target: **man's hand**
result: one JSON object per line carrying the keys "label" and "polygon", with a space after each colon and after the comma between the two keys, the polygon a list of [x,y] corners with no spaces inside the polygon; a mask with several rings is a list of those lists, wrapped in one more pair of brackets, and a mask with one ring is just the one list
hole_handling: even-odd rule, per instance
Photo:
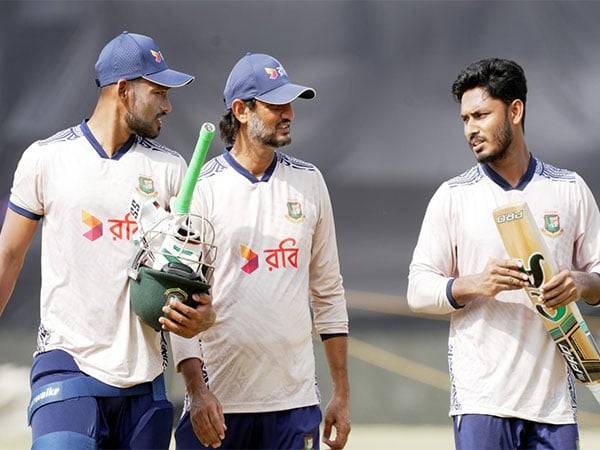
{"label": "man's hand", "polygon": [[552,308],[556,308],[567,305],[572,302],[576,301],[582,297],[581,289],[578,282],[579,273],[575,272],[571,272],[567,270],[563,270],[555,275],[546,283],[541,288],[542,294],[539,299],[544,302],[545,306]]}
{"label": "man's hand", "polygon": [[194,394],[190,394],[191,399],[190,414],[191,423],[195,434],[199,441],[206,447],[211,446],[214,448],[220,447],[221,443],[225,436],[226,427],[222,407],[217,398],[205,387],[196,391]]}
{"label": "man's hand", "polygon": [[207,294],[193,294],[192,299],[199,303],[195,308],[188,306],[181,302],[176,300],[171,300],[168,304],[163,307],[164,317],[158,318],[163,330],[169,331],[186,338],[190,338],[195,336],[199,333],[206,330],[212,326],[215,321],[216,315],[213,309],[211,296]]}
{"label": "man's hand", "polygon": [[517,290],[525,287],[530,286],[527,275],[519,270],[523,266],[520,261],[512,259],[505,260],[490,258],[484,270],[479,274],[460,277],[456,279],[452,286],[452,294],[459,304],[464,304],[478,297],[493,297],[500,292],[510,290]]}
{"label": "man's hand", "polygon": [[502,291],[511,290],[517,290],[530,285],[528,279],[527,275],[519,270],[522,266],[521,261],[510,259],[505,260],[490,258],[483,272],[478,277],[479,295],[489,297],[493,297]]}
{"label": "man's hand", "polygon": [[[329,446],[334,450],[342,450],[346,444],[351,428],[351,424],[348,400],[346,397],[338,396],[334,396],[327,406],[325,412],[323,438],[323,442]],[[331,438],[332,427],[335,428],[336,434],[333,440]]]}

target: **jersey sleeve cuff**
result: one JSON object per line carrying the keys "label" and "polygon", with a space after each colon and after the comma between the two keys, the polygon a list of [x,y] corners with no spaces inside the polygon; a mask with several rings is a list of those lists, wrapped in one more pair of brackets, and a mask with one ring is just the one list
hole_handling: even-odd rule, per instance
{"label": "jersey sleeve cuff", "polygon": [[8,206],[9,209],[18,214],[32,220],[39,221],[43,216],[31,212],[9,201]]}
{"label": "jersey sleeve cuff", "polygon": [[331,334],[320,334],[320,337],[322,341],[325,341],[331,338],[338,337],[347,337],[348,335],[348,333],[335,333]]}
{"label": "jersey sleeve cuff", "polygon": [[455,280],[455,278],[450,278],[447,283],[446,288],[446,296],[449,302],[452,306],[456,310],[464,308],[464,305],[460,305],[453,296],[452,293],[452,286]]}

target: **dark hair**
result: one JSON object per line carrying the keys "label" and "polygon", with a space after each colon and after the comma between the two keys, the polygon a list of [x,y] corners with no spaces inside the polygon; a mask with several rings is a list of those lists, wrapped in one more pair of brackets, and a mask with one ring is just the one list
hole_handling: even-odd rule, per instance
{"label": "dark hair", "polygon": [[[240,128],[240,123],[232,112],[232,110],[228,109],[221,119],[219,125],[220,132],[220,136],[223,142],[227,145],[233,145]],[[254,109],[255,105],[255,99],[252,99],[243,101],[250,109]]]}
{"label": "dark hair", "polygon": [[[501,100],[507,105],[518,99],[522,101],[525,106],[526,102],[527,92],[527,83],[523,68],[515,62],[511,60],[493,58],[481,60],[471,64],[461,71],[452,85],[452,94],[455,100],[460,103],[465,92],[478,87],[484,88],[492,97]],[[525,114],[524,110],[521,124],[524,131]]]}

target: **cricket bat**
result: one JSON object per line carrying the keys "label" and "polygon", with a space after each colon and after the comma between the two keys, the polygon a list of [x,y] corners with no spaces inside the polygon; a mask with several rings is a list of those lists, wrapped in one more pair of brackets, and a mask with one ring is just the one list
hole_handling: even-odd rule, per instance
{"label": "cricket bat", "polygon": [[572,303],[555,309],[546,307],[539,299],[541,293],[540,288],[558,272],[558,268],[540,231],[526,203],[516,203],[497,208],[493,212],[494,220],[509,257],[521,261],[523,265],[522,271],[528,275],[530,286],[523,288],[542,319],[545,326],[574,376],[588,387],[596,399],[600,404],[600,351],[576,304]]}

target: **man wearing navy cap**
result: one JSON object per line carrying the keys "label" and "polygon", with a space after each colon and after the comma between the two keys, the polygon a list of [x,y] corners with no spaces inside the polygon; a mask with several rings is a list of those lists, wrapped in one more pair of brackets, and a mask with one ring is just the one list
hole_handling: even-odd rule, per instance
{"label": "man wearing navy cap", "polygon": [[[314,89],[291,83],[281,62],[265,54],[246,54],[232,69],[224,90],[226,112],[220,124],[221,137],[228,146],[223,153],[206,164],[195,192],[192,211],[207,218],[215,227],[215,243],[220,249],[219,262],[215,270],[212,295],[217,319],[213,327],[199,334],[200,339],[172,339],[174,358],[185,377],[188,395],[187,410],[175,431],[178,449],[217,447],[231,449],[319,449],[320,399],[316,383],[311,331],[311,307],[315,329],[323,340],[333,385],[333,396],[324,413],[324,443],[335,449],[344,448],[350,430],[349,389],[346,363],[348,324],[345,296],[339,266],[332,209],[324,178],[315,166],[282,153],[279,148],[291,144],[291,128],[294,117],[292,101],[299,97],[309,99],[315,96]],[[196,375],[202,368],[205,378]]]}
{"label": "man wearing navy cap", "polygon": [[[164,339],[149,326],[141,322],[130,309],[127,285],[127,267],[133,251],[130,240],[137,226],[129,214],[129,203],[135,188],[165,207],[178,190],[187,165],[181,156],[152,140],[159,135],[163,117],[172,110],[167,94],[169,88],[190,84],[194,77],[168,68],[164,56],[151,37],[124,32],[109,42],[101,52],[96,65],[96,82],[100,90],[98,101],[90,119],[31,145],[22,156],[15,174],[7,213],[0,237],[0,313],[8,302],[38,222],[42,219],[42,256],[41,317],[37,348],[31,373],[32,396],[28,412],[34,449],[75,450],[105,448],[168,448],[173,418],[172,406],[165,396],[163,374]],[[200,305],[194,309],[176,301],[162,321],[164,329],[189,337],[210,326],[214,316],[210,296],[194,295]]]}

